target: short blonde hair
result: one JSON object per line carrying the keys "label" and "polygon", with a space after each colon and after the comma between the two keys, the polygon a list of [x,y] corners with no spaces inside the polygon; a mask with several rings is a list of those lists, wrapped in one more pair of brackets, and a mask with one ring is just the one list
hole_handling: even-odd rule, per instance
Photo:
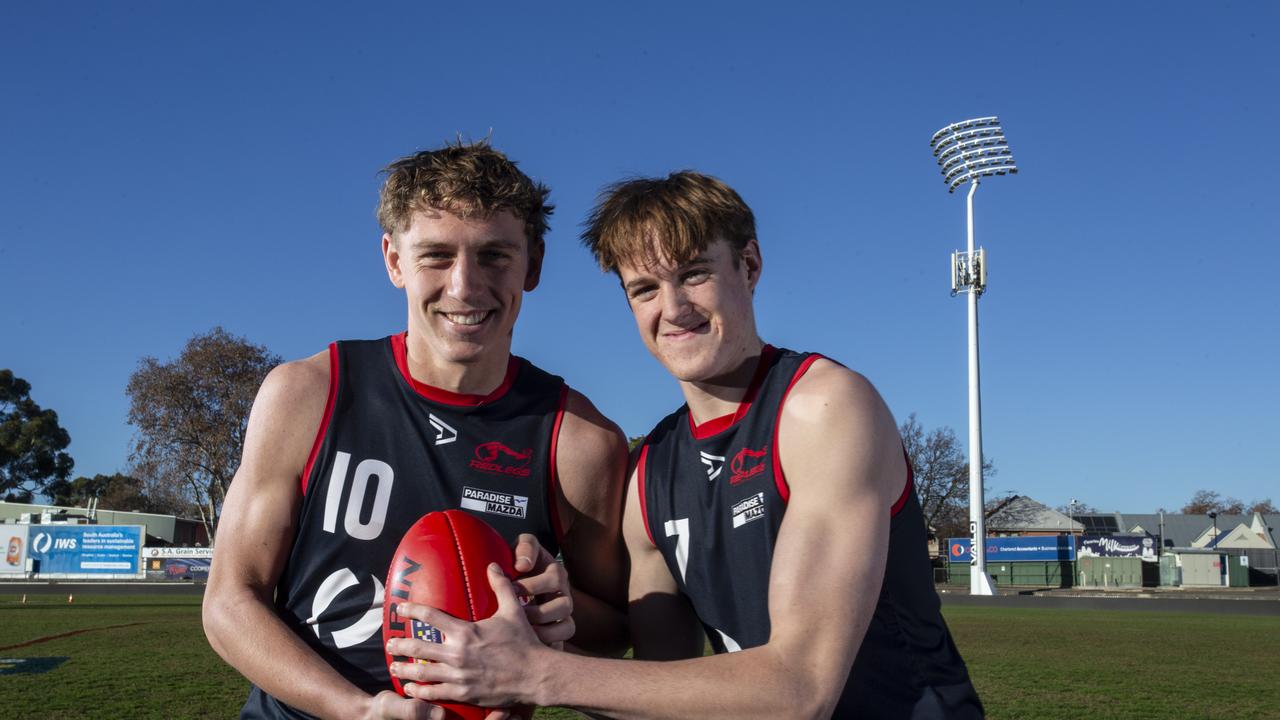
{"label": "short blonde hair", "polygon": [[476,217],[487,218],[499,211],[508,210],[524,221],[526,236],[531,245],[542,244],[554,206],[546,201],[551,191],[543,184],[533,181],[501,152],[495,149],[485,139],[474,143],[457,142],[432,151],[424,151],[399,159],[382,170],[387,176],[381,190],[376,215],[383,231],[391,235],[408,230],[414,211],[432,208],[467,218]]}
{"label": "short blonde hair", "polygon": [[754,216],[751,210],[734,190],[717,178],[691,171],[680,171],[663,178],[642,178],[623,181],[606,187],[601,193],[582,234],[582,239],[603,270],[616,272],[620,263],[652,263],[660,258],[680,264],[691,261],[718,239],[725,239],[732,249],[735,266],[742,250],[756,235]]}

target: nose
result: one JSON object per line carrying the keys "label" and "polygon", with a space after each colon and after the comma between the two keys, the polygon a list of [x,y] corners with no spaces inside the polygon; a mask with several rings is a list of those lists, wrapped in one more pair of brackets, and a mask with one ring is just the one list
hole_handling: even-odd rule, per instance
{"label": "nose", "polygon": [[671,323],[676,323],[687,313],[689,306],[688,300],[683,290],[677,285],[671,284],[660,288],[662,319]]}
{"label": "nose", "polygon": [[474,257],[467,253],[459,253],[455,259],[449,273],[447,291],[450,297],[462,303],[468,303],[480,296],[482,292],[483,282],[482,270]]}

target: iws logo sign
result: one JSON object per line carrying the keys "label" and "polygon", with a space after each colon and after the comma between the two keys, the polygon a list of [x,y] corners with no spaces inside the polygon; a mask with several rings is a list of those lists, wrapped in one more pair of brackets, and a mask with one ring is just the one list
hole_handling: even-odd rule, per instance
{"label": "iws logo sign", "polygon": [[[381,629],[384,595],[384,587],[376,576],[369,576],[373,586],[372,596],[366,610],[357,620],[330,632],[335,647],[341,649],[357,645],[372,637]],[[322,638],[321,627],[333,621],[320,619],[341,593],[354,586],[366,587],[349,568],[342,568],[328,576],[321,584],[312,601],[312,614],[305,622],[311,626],[317,638]],[[365,603],[361,601],[357,607],[365,607]]]}
{"label": "iws logo sign", "polygon": [[476,447],[474,453],[475,457],[470,461],[469,466],[474,469],[493,474],[521,477],[527,477],[532,473],[528,466],[532,457],[532,449],[528,448],[518,452],[498,441],[490,441]]}
{"label": "iws logo sign", "polygon": [[451,443],[457,440],[458,433],[455,429],[433,414],[429,414],[428,421],[432,428],[436,430],[436,437],[433,444],[437,446],[445,444]]}
{"label": "iws logo sign", "polygon": [[723,464],[726,458],[722,456],[713,455],[704,451],[700,451],[700,460],[706,466],[707,478],[709,482],[715,480],[719,475],[723,469]]}
{"label": "iws logo sign", "polygon": [[31,550],[39,554],[48,554],[51,550],[68,550],[73,551],[77,549],[77,538],[73,537],[60,537],[55,540],[50,533],[42,532],[36,535],[31,544]]}
{"label": "iws logo sign", "polygon": [[758,450],[752,450],[748,448],[744,448],[735,455],[731,463],[732,474],[730,478],[730,484],[735,485],[763,472],[766,467],[765,459],[769,449],[765,447]]}

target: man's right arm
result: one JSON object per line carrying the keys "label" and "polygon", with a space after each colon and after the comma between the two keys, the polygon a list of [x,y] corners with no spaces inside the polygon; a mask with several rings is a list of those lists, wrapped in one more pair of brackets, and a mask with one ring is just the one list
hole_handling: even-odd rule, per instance
{"label": "man's right arm", "polygon": [[634,467],[629,479],[623,522],[623,532],[631,562],[629,589],[629,617],[635,658],[642,660],[672,660],[699,657],[703,654],[705,638],[695,613],[686,598],[679,593],[678,587],[663,557],[649,536],[640,495],[643,489],[638,480],[639,467]]}
{"label": "man's right arm", "polygon": [[329,386],[329,361],[327,352],[274,368],[260,388],[249,419],[243,457],[225,500],[203,605],[204,630],[214,650],[253,683],[282,702],[323,718],[418,718],[443,717],[443,711],[421,701],[403,698],[388,690],[372,698],[332,668],[285,625],[275,612],[273,598],[276,585],[293,545],[302,498],[300,478],[324,414]]}

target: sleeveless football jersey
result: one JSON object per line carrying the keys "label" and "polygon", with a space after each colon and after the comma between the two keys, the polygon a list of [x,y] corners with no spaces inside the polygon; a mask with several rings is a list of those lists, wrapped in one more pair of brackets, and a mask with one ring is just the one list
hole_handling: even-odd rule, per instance
{"label": "sleeveless football jersey", "polygon": [[[532,533],[554,556],[558,551],[559,524],[555,504],[554,448],[567,390],[562,380],[513,355],[503,383],[486,397],[455,394],[418,383],[408,372],[403,334],[375,341],[344,341],[330,345],[331,383],[324,419],[301,481],[303,496],[294,544],[276,589],[275,606],[283,621],[338,672],[369,693],[392,689],[381,642],[382,606],[389,563],[405,531],[425,513],[459,507],[485,520],[511,543],[522,532]],[[310,718],[253,687],[241,718]]]}
{"label": "sleeveless football jersey", "polygon": [[[660,551],[681,592],[687,596],[717,654],[764,645],[770,637],[768,589],[773,550],[790,494],[778,453],[778,424],[787,393],[819,356],[766,347],[745,397],[734,414],[695,426],[686,405],[667,417],[649,434],[640,455],[638,475],[642,512],[650,539]],[[892,509],[887,565],[878,603],[833,717],[896,720],[981,718],[983,710],[941,614],[927,551],[926,530],[909,471],[903,493]],[[832,438],[833,448],[839,449],[839,438]]]}

